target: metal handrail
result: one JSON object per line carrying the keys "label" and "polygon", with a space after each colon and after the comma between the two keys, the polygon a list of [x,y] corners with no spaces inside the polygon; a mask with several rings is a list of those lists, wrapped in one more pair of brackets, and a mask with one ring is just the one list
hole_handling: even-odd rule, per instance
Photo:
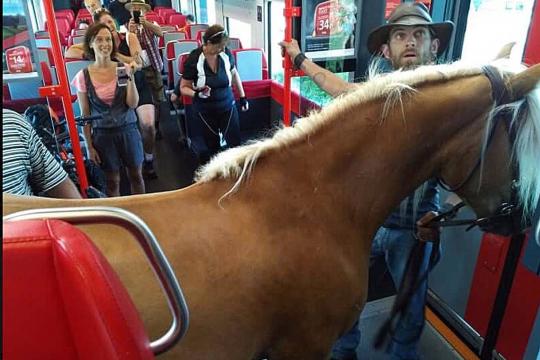
{"label": "metal handrail", "polygon": [[189,311],[179,283],[168,261],[151,230],[141,218],[131,212],[115,207],[95,206],[93,207],[83,207],[49,208],[20,211],[3,217],[3,221],[12,221],[42,219],[59,219],[75,225],[105,223],[119,226],[127,230],[135,237],[142,248],[167,298],[168,305],[173,317],[171,326],[164,335],[150,343],[150,347],[154,354],[158,355],[168,350],[178,342],[186,334],[189,324]]}

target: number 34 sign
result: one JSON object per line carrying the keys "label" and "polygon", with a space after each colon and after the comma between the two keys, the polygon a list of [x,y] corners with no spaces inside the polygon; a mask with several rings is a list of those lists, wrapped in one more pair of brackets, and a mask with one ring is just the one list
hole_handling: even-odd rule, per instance
{"label": "number 34 sign", "polygon": [[30,51],[27,47],[23,46],[18,46],[6,50],[5,54],[6,58],[7,66],[9,73],[25,73],[32,72],[32,65]]}

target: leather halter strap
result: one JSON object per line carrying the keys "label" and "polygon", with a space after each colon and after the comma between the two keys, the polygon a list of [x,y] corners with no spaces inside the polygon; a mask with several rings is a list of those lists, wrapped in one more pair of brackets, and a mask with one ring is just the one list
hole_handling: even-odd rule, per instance
{"label": "leather halter strap", "polygon": [[491,85],[492,91],[492,97],[495,102],[496,106],[500,105],[505,98],[507,94],[507,90],[505,85],[504,80],[500,73],[493,65],[487,65],[482,67],[483,72],[489,80]]}
{"label": "leather halter strap", "polygon": [[[503,78],[498,70],[494,67],[490,65],[482,66],[482,70],[490,82],[492,90],[492,97],[497,107],[501,102],[505,99],[507,92]],[[446,184],[442,178],[438,178],[438,184],[447,191],[451,192],[455,192],[463,187],[467,184],[481,164],[483,159],[481,155],[477,162],[462,182],[453,187]],[[489,147],[494,136],[495,131],[499,122],[500,116],[496,116],[493,120],[487,140],[486,149]]]}

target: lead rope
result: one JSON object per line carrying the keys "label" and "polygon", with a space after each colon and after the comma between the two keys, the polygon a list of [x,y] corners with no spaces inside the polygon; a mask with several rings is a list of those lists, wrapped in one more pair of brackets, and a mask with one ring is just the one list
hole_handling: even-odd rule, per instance
{"label": "lead rope", "polygon": [[425,272],[420,275],[420,268],[424,258],[426,242],[419,240],[414,233],[414,238],[418,240],[409,255],[405,273],[396,296],[389,318],[385,321],[378,331],[374,341],[374,347],[379,350],[388,340],[389,335],[391,339],[395,333],[397,325],[408,307],[412,296],[419,288],[422,282],[426,280],[429,273],[440,259],[440,239],[432,242],[433,246],[428,267]]}

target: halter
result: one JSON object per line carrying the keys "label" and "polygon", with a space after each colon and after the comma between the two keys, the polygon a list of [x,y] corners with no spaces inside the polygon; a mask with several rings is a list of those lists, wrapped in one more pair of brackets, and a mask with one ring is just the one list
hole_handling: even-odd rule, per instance
{"label": "halter", "polygon": [[[521,232],[523,229],[522,214],[522,209],[517,205],[517,165],[512,165],[513,179],[511,187],[511,196],[510,203],[502,202],[492,215],[483,218],[459,220],[449,220],[454,218],[465,203],[461,202],[454,206],[449,210],[440,214],[427,223],[425,226],[432,227],[444,227],[469,225],[466,230],[467,231],[477,226],[484,232],[489,232],[507,236],[512,234]],[[507,91],[502,77],[498,71],[492,66],[485,66],[481,69],[490,82],[492,89],[492,96],[497,106],[507,98]],[[439,185],[444,189],[450,192],[455,192],[465,186],[471,179],[474,173],[480,168],[483,159],[482,154],[478,160],[463,181],[456,186],[452,187],[445,183],[442,178],[438,178]],[[488,136],[486,145],[486,149],[490,146],[500,119],[507,118],[504,114],[494,117]],[[513,143],[515,134],[511,131],[511,127],[508,121],[505,121],[511,142]]]}

